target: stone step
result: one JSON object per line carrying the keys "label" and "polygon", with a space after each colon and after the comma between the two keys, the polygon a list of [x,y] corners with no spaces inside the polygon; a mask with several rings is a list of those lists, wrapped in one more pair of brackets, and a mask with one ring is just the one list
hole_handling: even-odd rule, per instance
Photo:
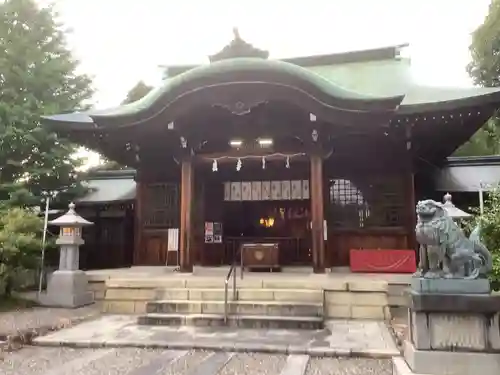
{"label": "stone step", "polygon": [[226,324],[223,314],[189,314],[149,313],[138,317],[137,324],[142,325],[177,326],[195,326],[199,327],[218,326],[224,326],[244,328],[258,328],[281,329],[323,329],[323,318],[312,316],[274,316],[252,315],[229,315]]}
{"label": "stone step", "polygon": [[[308,316],[319,317],[323,316],[323,305],[318,303],[300,303],[293,301],[228,301],[228,313],[233,314],[258,315],[279,316]],[[224,301],[174,301],[166,300],[164,301],[151,301],[146,304],[146,313],[163,313],[204,314],[224,314]]]}
{"label": "stone step", "polygon": [[[142,276],[135,278],[123,278],[113,277],[105,281],[106,288],[118,288],[141,289],[149,288],[172,289],[178,289],[182,288],[191,289],[217,289],[224,288],[224,277],[210,277],[194,276],[186,277],[179,274],[163,278]],[[257,277],[245,277],[243,280],[238,277],[236,281],[237,289],[286,289],[290,290],[305,289],[319,290],[325,287],[334,290],[347,290],[347,283],[345,280],[322,277],[318,280],[312,279],[306,275],[298,274],[292,277],[274,277],[266,272],[265,276]],[[361,282],[370,285],[375,282],[371,280]],[[228,285],[232,285],[233,280],[231,278]],[[360,283],[358,280],[356,284]]]}
{"label": "stone step", "polygon": [[[237,300],[248,301],[288,301],[311,302],[316,302],[321,303],[323,298],[322,290],[316,289],[299,289],[295,290],[289,289],[237,289]],[[198,288],[194,289],[182,288],[176,289],[158,289],[155,294],[157,300],[194,300],[201,301],[205,300],[212,301],[220,300],[223,301],[225,292],[223,287],[219,289],[211,288]],[[233,293],[230,287],[228,291],[228,298],[232,299]]]}

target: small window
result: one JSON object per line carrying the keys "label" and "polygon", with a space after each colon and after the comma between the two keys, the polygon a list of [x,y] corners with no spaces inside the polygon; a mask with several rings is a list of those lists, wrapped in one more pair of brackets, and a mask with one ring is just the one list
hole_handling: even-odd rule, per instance
{"label": "small window", "polygon": [[366,220],[370,213],[368,203],[360,190],[349,179],[332,179],[330,182],[330,189],[329,189],[332,218],[335,226],[344,227],[354,227],[361,228],[365,226]]}

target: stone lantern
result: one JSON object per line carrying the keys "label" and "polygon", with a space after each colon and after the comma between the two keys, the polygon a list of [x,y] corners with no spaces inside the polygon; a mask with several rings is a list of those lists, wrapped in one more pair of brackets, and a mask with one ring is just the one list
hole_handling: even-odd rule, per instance
{"label": "stone lantern", "polygon": [[82,237],[82,227],[94,224],[79,216],[75,211],[75,205],[71,202],[68,212],[60,217],[49,222],[49,224],[60,227],[59,237],[56,242],[60,247],[59,269],[52,274],[48,283],[46,294],[41,296],[40,302],[45,305],[74,308],[90,304],[94,302],[92,292],[88,290],[88,282],[86,274],[79,269],[79,246],[85,243]]}
{"label": "stone lantern", "polygon": [[467,218],[472,216],[472,215],[466,212],[455,206],[452,202],[452,194],[448,193],[444,195],[444,199],[443,207],[447,213],[449,217],[453,219],[460,218]]}

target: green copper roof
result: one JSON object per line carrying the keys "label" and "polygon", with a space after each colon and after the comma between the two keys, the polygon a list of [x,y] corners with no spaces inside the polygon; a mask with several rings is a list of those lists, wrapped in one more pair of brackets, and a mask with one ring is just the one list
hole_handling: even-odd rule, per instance
{"label": "green copper roof", "polygon": [[316,73],[332,83],[363,95],[371,95],[377,97],[404,95],[399,111],[403,113],[408,112],[415,112],[436,109],[449,110],[457,107],[474,105],[478,103],[500,102],[500,88],[464,87],[450,87],[428,86],[417,84],[412,77],[410,60],[406,58],[389,59],[354,63],[312,66],[306,68]]}
{"label": "green copper roof", "polygon": [[379,98],[372,95],[361,94],[351,90],[346,89],[326,79],[322,76],[314,72],[296,65],[276,60],[266,60],[255,58],[237,58],[219,61],[214,63],[200,66],[187,71],[164,81],[162,85],[154,89],[143,98],[135,102],[111,109],[88,112],[93,116],[114,116],[129,115],[148,108],[160,98],[172,90],[190,81],[204,77],[244,70],[252,71],[256,72],[261,71],[274,71],[282,73],[286,73],[309,82],[313,84],[327,94],[333,97],[354,100],[371,100]]}
{"label": "green copper roof", "polygon": [[[43,119],[57,126],[67,124],[83,129],[95,127],[99,118],[116,118],[139,115],[145,118],[154,117],[155,113],[146,114],[149,109],[156,105],[156,111],[162,111],[173,100],[186,94],[186,86],[192,91],[198,89],[193,82],[208,82],[208,86],[220,77],[240,72],[254,72],[257,80],[259,71],[268,75],[273,73],[286,74],[298,81],[306,82],[328,97],[351,102],[367,103],[401,98],[394,106],[400,105],[397,113],[406,114],[438,110],[452,110],[456,108],[493,103],[500,103],[500,90],[481,88],[450,88],[428,87],[415,84],[411,75],[409,59],[400,57],[395,52],[399,48],[393,47],[377,58],[369,61],[350,60],[346,63],[333,63],[329,65],[307,65],[303,67],[290,62],[255,58],[233,58],[195,67],[166,80],[142,99],[132,103],[109,109],[49,116]],[[318,62],[329,63],[327,56],[317,60]],[[307,60],[311,64],[312,57]],[[300,59],[295,59],[300,63]]]}
{"label": "green copper roof", "polygon": [[307,69],[321,76],[329,82],[364,95],[368,95],[382,97],[386,96],[405,95],[412,85],[412,80],[409,61],[406,59],[395,59],[391,59],[343,64],[324,65],[316,66],[308,66]]}

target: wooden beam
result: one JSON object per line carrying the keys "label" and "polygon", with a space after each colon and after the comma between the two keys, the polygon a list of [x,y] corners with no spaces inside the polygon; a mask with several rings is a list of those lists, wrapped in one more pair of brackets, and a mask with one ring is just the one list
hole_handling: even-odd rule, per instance
{"label": "wooden beam", "polygon": [[311,199],[312,229],[312,245],[313,271],[316,273],[325,273],[325,257],[324,234],[324,213],[323,190],[323,161],[320,155],[316,154],[311,154],[311,179],[310,183]]}
{"label": "wooden beam", "polygon": [[410,125],[407,125],[405,130],[406,132],[406,171],[405,176],[406,184],[405,191],[407,199],[407,209],[408,243],[408,248],[417,250],[417,243],[415,229],[417,220],[416,213],[416,208],[414,170],[413,156],[412,129]]}
{"label": "wooden beam", "polygon": [[145,245],[143,242],[143,233],[144,229],[143,224],[144,196],[144,182],[140,178],[141,174],[138,173],[138,175],[136,178],[136,194],[134,211],[135,213],[135,218],[134,229],[135,231],[134,242],[133,265],[141,265],[144,261],[142,255],[144,252],[143,246]]}
{"label": "wooden beam", "polygon": [[408,210],[408,248],[417,250],[417,243],[415,229],[417,220],[416,213],[415,190],[414,178],[414,174],[412,170],[407,171],[407,184],[406,191]]}
{"label": "wooden beam", "polygon": [[180,272],[193,272],[193,258],[191,253],[193,244],[192,241],[192,206],[194,174],[192,159],[186,159],[182,161],[181,168],[181,195],[180,218]]}

